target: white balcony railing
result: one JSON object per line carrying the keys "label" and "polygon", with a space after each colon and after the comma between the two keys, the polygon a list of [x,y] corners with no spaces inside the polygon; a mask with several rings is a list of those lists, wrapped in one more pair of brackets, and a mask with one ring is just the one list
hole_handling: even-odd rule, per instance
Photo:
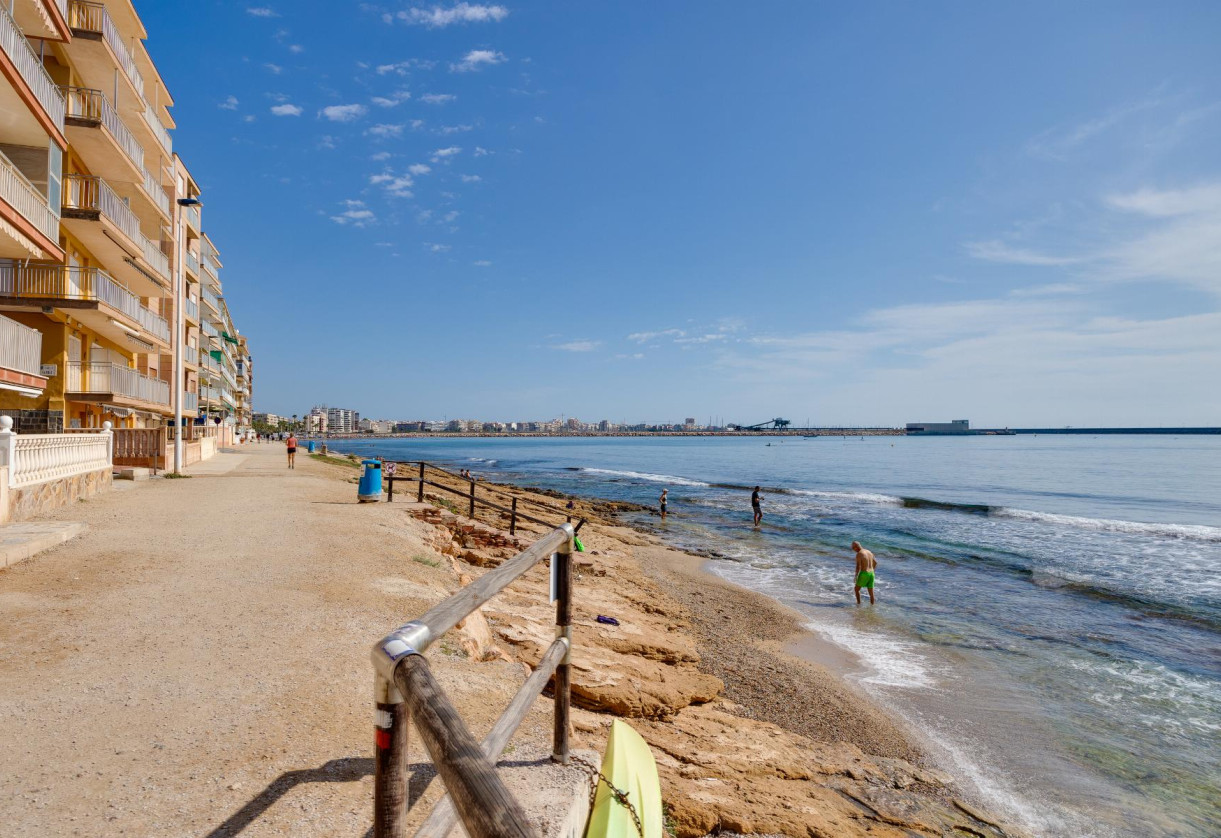
{"label": "white balcony railing", "polygon": [[214,311],[219,312],[220,308],[218,297],[206,288],[201,287],[201,297],[202,301],[209,305]]}
{"label": "white balcony railing", "polygon": [[101,34],[114,53],[120,66],[142,98],[144,94],[144,81],[128,48],[123,42],[122,36],[103,4],[81,0],[70,0],[68,19],[70,28]]}
{"label": "white balcony railing", "polygon": [[58,243],[59,235],[59,214],[50,205],[47,200],[9,160],[4,154],[0,152],[0,196],[50,240]]}
{"label": "white balcony railing", "polygon": [[219,332],[209,321],[201,321],[201,329],[202,333],[212,338],[219,339]]}
{"label": "white balcony railing", "polygon": [[184,346],[185,353],[184,353],[186,362],[197,365],[199,364],[199,351],[197,347],[191,346]]}
{"label": "white balcony railing", "polygon": [[165,342],[169,341],[169,326],[167,320],[142,304],[139,298],[123,287],[102,270],[92,267],[73,267],[39,264],[0,265],[0,296],[33,299],[62,299],[99,301],[127,315],[151,335]]}
{"label": "white balcony railing", "polygon": [[66,96],[67,117],[91,121],[104,126],[131,161],[139,168],[144,167],[144,150],[101,90],[77,87],[67,87],[62,89]]}
{"label": "white balcony railing", "polygon": [[41,375],[41,356],[42,334],[39,330],[28,327],[9,318],[0,316],[0,366],[20,372],[36,376]]}
{"label": "white balcony railing", "polygon": [[67,365],[66,391],[70,393],[89,393],[112,394],[163,406],[169,406],[169,384],[162,380],[141,374],[137,370],[117,364],[104,362],[78,362],[70,361]]}
{"label": "white balcony railing", "polygon": [[59,131],[63,131],[66,105],[63,94],[55,84],[8,11],[9,3],[2,3],[0,7],[0,47],[9,58],[42,107]]}
{"label": "white balcony railing", "polygon": [[150,103],[145,102],[145,108],[144,117],[149,126],[167,155],[172,154],[172,141],[169,134],[157,116],[155,110]]}
{"label": "white balcony railing", "polygon": [[183,393],[182,409],[184,413],[194,413],[198,411],[199,399],[198,393],[190,392]]}
{"label": "white balcony railing", "polygon": [[101,178],[72,173],[63,178],[63,209],[99,211],[141,248],[144,261],[162,276],[168,278],[169,274],[168,257],[149,239],[141,231],[138,217],[117,193]]}
{"label": "white balcony railing", "polygon": [[142,186],[144,191],[148,196],[166,216],[170,216],[170,201],[168,195],[158,182],[154,175],[146,169],[144,169]]}
{"label": "white balcony railing", "polygon": [[107,430],[97,433],[37,434],[17,434],[11,430],[12,419],[4,416],[0,421],[0,465],[8,466],[9,488],[16,489],[68,478],[95,471],[109,470],[112,466],[113,435]]}
{"label": "white balcony railing", "polygon": [[187,318],[197,322],[200,320],[199,313],[199,306],[197,302],[189,297],[184,300],[184,312]]}
{"label": "white balcony railing", "polygon": [[[188,226],[197,232],[201,232],[201,211],[199,206],[189,206],[185,208],[185,213]],[[196,271],[198,274],[198,260],[196,257]]]}
{"label": "white balcony railing", "polygon": [[185,251],[185,261],[187,268],[193,272],[198,278],[200,271],[200,263],[198,257],[189,251]]}

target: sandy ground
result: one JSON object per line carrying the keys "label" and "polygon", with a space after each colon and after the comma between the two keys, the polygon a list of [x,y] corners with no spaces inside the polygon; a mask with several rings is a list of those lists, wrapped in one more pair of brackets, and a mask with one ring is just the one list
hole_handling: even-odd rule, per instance
{"label": "sandy ground", "polygon": [[[282,448],[263,444],[199,464],[193,478],[128,484],[50,517],[87,523],[86,534],[0,573],[0,596],[0,836],[169,836],[273,835],[364,836],[372,818],[372,673],[367,653],[375,639],[445,595],[454,583],[449,568],[411,560],[428,527],[387,504],[357,504],[356,486],[342,480],[357,471],[298,457],[297,470],[286,470]],[[442,647],[429,654],[434,669],[480,736],[523,678],[520,664],[470,665]],[[523,750],[550,737],[549,703],[542,701],[515,740]],[[412,794],[419,794],[431,772],[416,741]],[[427,797],[436,798],[440,783],[433,782]]]}

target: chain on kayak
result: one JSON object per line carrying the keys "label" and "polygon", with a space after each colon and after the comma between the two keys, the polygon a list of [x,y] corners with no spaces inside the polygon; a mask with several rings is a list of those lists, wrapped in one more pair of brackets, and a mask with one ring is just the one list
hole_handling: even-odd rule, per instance
{"label": "chain on kayak", "polygon": [[634,806],[628,798],[627,793],[614,786],[600,770],[589,762],[575,755],[571,755],[570,760],[585,768],[590,775],[591,790],[590,795],[590,806],[592,811],[595,801],[599,782],[606,784],[613,798],[627,809],[632,819],[640,838],[644,838],[642,823]]}

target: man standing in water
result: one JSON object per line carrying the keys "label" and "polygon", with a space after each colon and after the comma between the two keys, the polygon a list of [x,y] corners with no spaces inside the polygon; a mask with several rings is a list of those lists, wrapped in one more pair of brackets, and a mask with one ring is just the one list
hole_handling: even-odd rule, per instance
{"label": "man standing in water", "polygon": [[753,512],[753,523],[755,527],[760,526],[762,516],[760,494],[761,486],[756,486],[752,492],[751,501]]}
{"label": "man standing in water", "polygon": [[668,489],[663,489],[659,498],[660,516],[661,520],[665,520],[667,513],[667,503]]}
{"label": "man standing in water", "polygon": [[853,541],[851,547],[855,551],[856,571],[854,592],[858,605],[862,603],[860,590],[865,587],[868,591],[871,604],[875,604],[874,591],[874,572],[877,566],[877,562],[872,552],[863,548],[859,542]]}
{"label": "man standing in water", "polygon": [[297,439],[294,432],[290,432],[286,442],[286,446],[288,461],[288,468],[292,469],[295,468],[295,455],[297,448]]}

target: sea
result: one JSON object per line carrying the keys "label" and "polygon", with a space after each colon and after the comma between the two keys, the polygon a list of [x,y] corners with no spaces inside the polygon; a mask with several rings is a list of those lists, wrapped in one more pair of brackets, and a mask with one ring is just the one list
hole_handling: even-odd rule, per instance
{"label": "sea", "polygon": [[[747,437],[386,439],[332,441],[331,449],[394,459],[424,459],[501,482],[655,506],[661,489],[669,488],[669,520],[641,512],[628,517],[678,547],[711,552],[710,571],[797,609],[814,635],[843,650],[854,663],[843,673],[919,733],[933,759],[959,779],[968,795],[1011,823],[1045,836],[1221,836],[1221,437],[1021,435],[954,437]],[[876,606],[853,599],[853,539],[861,542],[877,556]],[[763,526],[753,528],[749,492],[762,486]]]}

